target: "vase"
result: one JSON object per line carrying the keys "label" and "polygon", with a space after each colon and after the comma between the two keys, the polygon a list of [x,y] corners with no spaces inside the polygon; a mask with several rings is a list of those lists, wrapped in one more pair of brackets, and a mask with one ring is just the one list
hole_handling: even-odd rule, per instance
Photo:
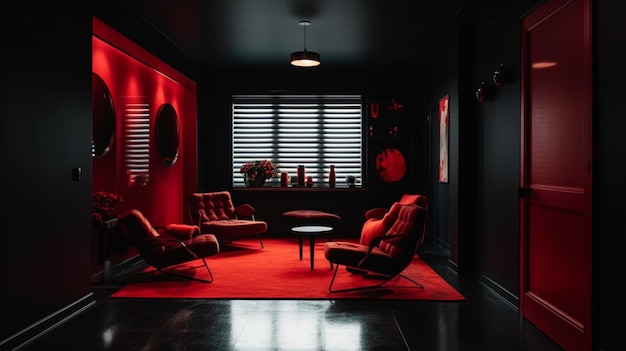
{"label": "vase", "polygon": [[336,179],[335,166],[333,165],[330,166],[329,179],[329,186],[332,188],[334,188],[336,184]]}
{"label": "vase", "polygon": [[305,177],[305,166],[303,165],[298,165],[297,170],[297,185],[300,187],[304,187],[305,185],[306,178]]}
{"label": "vase", "polygon": [[284,171],[282,172],[281,173],[281,187],[287,187],[289,182],[289,179],[288,172]]}
{"label": "vase", "polygon": [[266,179],[257,175],[257,177],[253,179],[249,175],[245,174],[244,177],[244,182],[247,187],[261,187],[265,185]]}

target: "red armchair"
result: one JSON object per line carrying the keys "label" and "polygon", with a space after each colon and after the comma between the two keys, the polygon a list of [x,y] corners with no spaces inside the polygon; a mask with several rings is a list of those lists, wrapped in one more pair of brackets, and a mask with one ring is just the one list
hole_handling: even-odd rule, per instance
{"label": "red armchair", "polygon": [[260,236],[267,231],[267,222],[255,219],[255,208],[249,204],[234,205],[229,191],[221,191],[219,192],[195,193],[190,194],[188,198],[188,205],[189,215],[191,222],[200,228],[201,233],[210,233],[215,235],[220,241],[227,240],[235,240],[244,237],[257,236],[262,248],[264,247]]}
{"label": "red armchair", "polygon": [[[420,284],[406,276],[402,275],[402,271],[411,263],[424,237],[426,229],[428,209],[417,205],[402,205],[397,203],[393,205],[397,208],[393,210],[396,214],[390,228],[384,233],[371,239],[369,244],[365,245],[348,242],[328,242],[324,244],[324,253],[327,260],[336,265],[329,287],[331,293],[356,290],[378,288],[394,277],[399,276],[413,283],[418,287],[424,289]],[[345,266],[348,272],[366,275],[373,274],[384,278],[380,284],[333,290],[333,285],[340,265]]]}
{"label": "red armchair", "polygon": [[[213,282],[213,277],[204,257],[215,255],[219,252],[219,245],[215,236],[211,234],[200,234],[199,227],[183,224],[171,224],[158,230],[154,228],[139,210],[133,208],[122,217],[122,230],[127,235],[129,243],[135,247],[143,259],[150,265],[162,272],[208,283]],[[175,271],[173,266],[200,258],[210,277],[205,279],[179,273]]]}

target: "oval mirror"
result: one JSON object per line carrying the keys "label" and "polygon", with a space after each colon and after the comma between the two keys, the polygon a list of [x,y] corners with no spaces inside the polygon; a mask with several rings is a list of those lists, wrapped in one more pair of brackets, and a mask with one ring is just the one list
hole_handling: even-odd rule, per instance
{"label": "oval mirror", "polygon": [[156,141],[159,154],[162,164],[167,167],[173,165],[177,159],[179,151],[179,136],[178,117],[176,111],[172,105],[168,103],[164,103],[159,109],[156,116],[155,127]]}
{"label": "oval mirror", "polygon": [[104,80],[98,75],[92,72],[92,157],[102,157],[108,152],[112,145],[114,140],[116,117],[112,96]]}

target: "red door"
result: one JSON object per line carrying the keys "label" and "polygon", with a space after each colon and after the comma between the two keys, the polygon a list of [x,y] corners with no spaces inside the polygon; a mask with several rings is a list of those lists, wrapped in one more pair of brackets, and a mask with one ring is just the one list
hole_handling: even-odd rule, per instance
{"label": "red door", "polygon": [[549,0],[523,20],[522,41],[522,130],[521,184],[524,192],[521,202],[521,252],[520,313],[567,350],[591,350],[592,253],[591,150],[591,71],[590,0]]}

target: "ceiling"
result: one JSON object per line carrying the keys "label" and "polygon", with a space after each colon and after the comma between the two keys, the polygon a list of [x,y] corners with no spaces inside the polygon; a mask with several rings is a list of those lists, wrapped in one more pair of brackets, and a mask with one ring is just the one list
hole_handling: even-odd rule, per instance
{"label": "ceiling", "polygon": [[289,67],[290,53],[304,49],[304,27],[299,25],[300,20],[308,20],[312,24],[306,28],[306,50],[320,53],[322,66],[328,68],[364,66],[394,66],[409,63],[422,62],[432,56],[432,44],[443,33],[449,30],[451,22],[467,0],[435,0],[431,1],[383,0],[186,0],[174,2],[170,0],[124,0],[125,4],[141,16],[199,64],[211,67],[253,67],[258,66]]}

